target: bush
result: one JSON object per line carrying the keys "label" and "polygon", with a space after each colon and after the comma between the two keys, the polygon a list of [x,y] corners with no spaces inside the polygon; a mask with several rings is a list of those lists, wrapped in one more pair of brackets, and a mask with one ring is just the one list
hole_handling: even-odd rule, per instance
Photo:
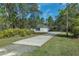
{"label": "bush", "polygon": [[73,33],[75,37],[79,37],[79,26],[75,26],[74,28],[73,26],[72,33]]}
{"label": "bush", "polygon": [[9,29],[1,31],[0,32],[0,38],[11,37],[17,35],[22,36],[31,35],[33,32],[31,30],[25,29]]}

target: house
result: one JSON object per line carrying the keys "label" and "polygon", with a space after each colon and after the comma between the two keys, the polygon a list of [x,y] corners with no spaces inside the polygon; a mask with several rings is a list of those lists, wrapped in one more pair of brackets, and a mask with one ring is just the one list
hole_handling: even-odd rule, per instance
{"label": "house", "polygon": [[37,25],[37,26],[34,30],[34,32],[48,32],[49,31],[49,27],[45,25]]}

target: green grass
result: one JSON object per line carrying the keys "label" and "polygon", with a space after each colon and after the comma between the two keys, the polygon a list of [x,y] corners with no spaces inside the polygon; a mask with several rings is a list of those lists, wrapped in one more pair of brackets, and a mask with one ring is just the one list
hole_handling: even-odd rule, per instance
{"label": "green grass", "polygon": [[68,37],[69,38],[62,36],[64,37],[60,36],[56,36],[54,37],[50,40],[44,45],[40,48],[39,48],[36,50],[32,52],[28,53],[24,53],[23,55],[37,56],[73,56],[73,55],[77,56],[78,55],[79,57],[79,39]]}
{"label": "green grass", "polygon": [[35,36],[35,34],[31,34],[33,35],[29,35],[22,37],[21,37],[17,35],[18,36],[13,36],[13,37],[0,39],[0,47],[7,46],[5,45],[13,44],[11,43],[19,40],[23,40],[22,39],[30,37]]}

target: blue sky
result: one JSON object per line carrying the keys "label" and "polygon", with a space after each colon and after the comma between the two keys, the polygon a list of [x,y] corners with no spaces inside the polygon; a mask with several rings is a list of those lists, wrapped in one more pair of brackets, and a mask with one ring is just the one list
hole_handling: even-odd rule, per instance
{"label": "blue sky", "polygon": [[66,4],[62,4],[54,3],[40,3],[39,6],[40,11],[43,13],[41,16],[42,17],[46,18],[45,19],[49,16],[52,16],[55,21],[56,18],[55,17],[60,14],[58,14],[59,11],[58,10],[64,9]]}

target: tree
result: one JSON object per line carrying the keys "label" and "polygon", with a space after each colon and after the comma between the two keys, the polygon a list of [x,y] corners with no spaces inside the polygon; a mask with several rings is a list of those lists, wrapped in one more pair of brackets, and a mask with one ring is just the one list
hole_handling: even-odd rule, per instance
{"label": "tree", "polygon": [[66,31],[66,14],[65,13],[66,9],[61,10],[59,11],[59,15],[58,15],[56,20],[55,21],[57,29],[57,30],[62,31]]}
{"label": "tree", "polygon": [[50,15],[47,19],[47,24],[53,31],[54,25],[54,21],[52,17]]}
{"label": "tree", "polygon": [[[56,21],[56,23],[59,23],[56,25],[61,25],[59,26],[65,25],[64,28],[66,25],[66,32],[68,37],[68,32],[71,32],[73,28],[75,25],[76,24],[78,23],[74,23],[74,22],[78,20],[75,20],[78,18],[79,14],[79,5],[77,4],[67,4],[66,8],[64,10],[63,8],[63,13],[61,9],[61,12],[58,17]],[[74,24],[73,26],[73,22]],[[62,28],[61,27],[61,29],[62,29]]]}
{"label": "tree", "polygon": [[74,35],[74,37],[79,37],[79,18],[76,18],[75,21],[72,22],[73,27],[72,28],[72,32]]}
{"label": "tree", "polygon": [[[8,25],[10,25],[10,28],[16,28],[16,27],[20,27],[21,28],[20,26],[22,21],[23,22],[23,25],[22,26],[24,26],[25,28],[26,24],[28,24],[28,20],[27,20],[28,17],[27,17],[29,14],[32,15],[30,16],[31,17],[33,23],[35,23],[35,19],[38,14],[39,11],[38,9],[38,4],[34,3],[34,4],[30,3],[30,4],[27,4],[27,3],[18,3],[18,4],[16,3],[16,4],[12,3],[11,4],[10,3],[7,3],[5,4],[3,3],[3,4],[0,4],[2,8],[0,9],[1,12],[0,13],[2,13],[5,19],[6,18],[6,21],[8,21],[9,22]],[[7,16],[5,17],[5,16]],[[3,7],[2,6],[3,6]],[[31,16],[32,16],[32,17]],[[25,21],[25,22],[24,22]],[[6,23],[6,22],[5,22]],[[33,25],[33,24],[32,24]],[[35,26],[35,25],[34,26]]]}

